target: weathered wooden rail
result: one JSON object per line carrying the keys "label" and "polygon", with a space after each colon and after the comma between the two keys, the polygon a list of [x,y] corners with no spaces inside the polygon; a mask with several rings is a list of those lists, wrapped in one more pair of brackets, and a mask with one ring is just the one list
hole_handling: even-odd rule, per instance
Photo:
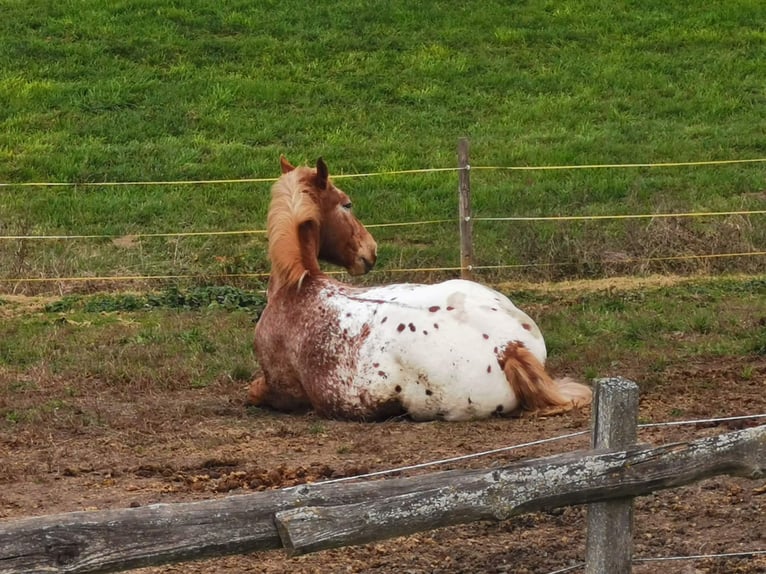
{"label": "weathered wooden rail", "polygon": [[[534,459],[492,469],[442,471],[420,476],[356,483],[324,483],[192,503],[160,504],[140,508],[70,513],[0,522],[0,573],[31,572],[115,572],[138,567],[284,547],[291,555],[368,542],[476,520],[501,520],[527,512],[576,504],[607,504],[589,517],[588,572],[630,572],[631,498],[722,474],[758,478],[766,474],[766,425],[706,438],[656,447],[640,445],[617,447],[608,443],[635,436],[637,386],[622,379],[599,382],[594,405],[594,437],[601,448]],[[621,525],[622,548],[614,544],[615,524]],[[633,431],[616,429],[633,425]]]}

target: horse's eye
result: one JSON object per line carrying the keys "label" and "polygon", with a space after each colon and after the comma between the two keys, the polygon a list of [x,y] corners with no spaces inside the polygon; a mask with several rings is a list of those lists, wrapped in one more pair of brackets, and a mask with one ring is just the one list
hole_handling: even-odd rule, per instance
{"label": "horse's eye", "polygon": [[343,204],[342,207],[347,210],[351,210],[353,206],[351,201],[347,203]]}

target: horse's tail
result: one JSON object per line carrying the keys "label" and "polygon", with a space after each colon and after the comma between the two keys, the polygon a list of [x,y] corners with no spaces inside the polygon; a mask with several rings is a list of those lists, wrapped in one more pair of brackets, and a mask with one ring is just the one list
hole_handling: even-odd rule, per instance
{"label": "horse's tail", "polygon": [[501,363],[509,384],[519,400],[522,409],[541,415],[557,414],[590,404],[592,397],[592,392],[590,388],[569,378],[553,380],[546,371],[544,365],[522,343],[511,343],[506,348]]}

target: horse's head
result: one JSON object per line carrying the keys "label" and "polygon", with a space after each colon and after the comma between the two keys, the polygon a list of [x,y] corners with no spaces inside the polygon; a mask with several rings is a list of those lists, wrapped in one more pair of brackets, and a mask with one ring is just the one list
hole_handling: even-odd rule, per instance
{"label": "horse's head", "polygon": [[294,168],[283,155],[280,159],[282,173],[287,174],[297,169],[303,171],[299,176],[303,184],[303,192],[310,196],[318,211],[318,229],[319,233],[318,258],[345,268],[352,275],[361,275],[371,270],[377,260],[377,245],[373,237],[353,214],[351,200],[345,193],[334,185],[330,179],[327,166],[321,157],[317,161],[316,168]]}

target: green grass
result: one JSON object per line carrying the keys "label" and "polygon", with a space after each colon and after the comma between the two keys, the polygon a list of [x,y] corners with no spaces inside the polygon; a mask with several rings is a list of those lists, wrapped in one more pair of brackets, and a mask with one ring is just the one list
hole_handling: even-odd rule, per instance
{"label": "green grass", "polygon": [[242,309],[230,310],[219,307],[214,309],[192,310],[154,309],[150,311],[90,312],[82,311],[29,313],[7,320],[10,335],[0,345],[0,378],[3,384],[2,396],[10,401],[15,394],[39,390],[48,391],[47,385],[59,386],[67,381],[76,381],[85,388],[105,390],[112,389],[117,393],[174,392],[220,384],[239,384],[252,378],[256,366],[252,358],[252,340],[253,314]]}
{"label": "green grass", "polygon": [[[604,373],[623,361],[641,363],[644,375],[662,371],[671,363],[703,357],[741,357],[764,354],[766,307],[766,283],[763,278],[743,279],[721,278],[666,287],[606,291],[545,298],[546,308],[540,322],[553,361],[568,364],[582,364],[586,371]],[[514,300],[521,305],[539,300],[539,294],[514,293]]]}
{"label": "green grass", "polygon": [[[335,174],[454,166],[457,137],[469,136],[474,166],[514,166],[686,161],[766,157],[763,123],[766,100],[760,64],[766,59],[765,5],[755,0],[734,0],[704,9],[682,2],[536,2],[426,3],[337,1],[309,5],[289,0],[277,3],[72,0],[60,3],[5,1],[0,28],[0,182],[83,182],[224,179],[276,176],[280,152],[297,164],[324,156]],[[762,216],[729,217],[676,222],[476,223],[475,251],[479,265],[551,264],[547,267],[484,273],[486,281],[521,275],[554,278],[665,271],[684,272],[752,271],[763,265],[763,258],[625,264],[621,259],[763,250],[766,240]],[[765,164],[700,167],[512,172],[473,171],[473,202],[476,216],[603,214],[672,211],[763,209]],[[0,235],[99,235],[263,229],[269,184],[48,188],[0,187]],[[57,240],[0,240],[0,290],[26,291],[107,289],[112,283],[16,283],[13,278],[190,275],[200,284],[231,282],[227,274],[267,272],[262,235],[208,237]],[[376,223],[455,218],[457,177],[449,172],[342,180],[364,222]],[[459,259],[455,224],[379,229],[382,269],[455,266]]]}
{"label": "green grass", "polygon": [[103,313],[127,311],[149,310],[155,308],[191,309],[222,308],[230,310],[239,309],[247,309],[259,314],[265,305],[265,295],[261,292],[249,292],[227,286],[214,286],[193,288],[189,290],[182,290],[175,286],[171,286],[163,291],[138,294],[131,293],[113,294],[103,294],[84,297],[79,295],[69,295],[45,305],[46,312],[61,312],[82,311],[88,313]]}

